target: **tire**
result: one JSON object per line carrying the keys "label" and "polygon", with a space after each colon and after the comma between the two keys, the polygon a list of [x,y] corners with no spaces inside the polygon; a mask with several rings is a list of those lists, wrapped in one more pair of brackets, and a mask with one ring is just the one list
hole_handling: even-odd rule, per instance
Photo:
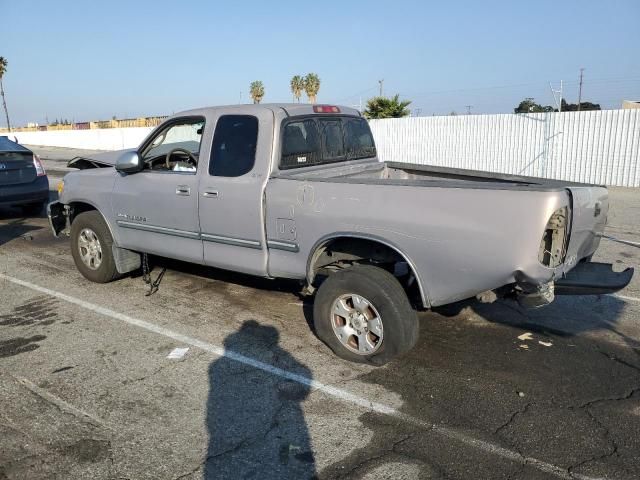
{"label": "tire", "polygon": [[[112,249],[113,239],[106,223],[99,211],[92,210],[80,214],[75,217],[71,226],[71,252],[77,268],[84,277],[93,282],[100,283],[107,283],[119,277],[114,261]],[[90,251],[88,247],[95,247]],[[95,254],[97,249],[100,254]]]}
{"label": "tire", "polygon": [[43,211],[44,207],[46,203],[44,202],[39,202],[37,203],[29,204],[22,206],[22,209],[24,213],[31,216],[35,216],[40,215]]}
{"label": "tire", "polygon": [[[313,322],[317,335],[339,357],[353,362],[383,365],[399,355],[408,351],[416,344],[419,333],[417,314],[411,306],[406,293],[399,282],[392,274],[381,268],[368,265],[357,265],[332,274],[324,281],[318,290],[314,301]],[[336,311],[356,315],[352,319],[339,315]],[[375,317],[380,319],[382,328],[376,327]]]}

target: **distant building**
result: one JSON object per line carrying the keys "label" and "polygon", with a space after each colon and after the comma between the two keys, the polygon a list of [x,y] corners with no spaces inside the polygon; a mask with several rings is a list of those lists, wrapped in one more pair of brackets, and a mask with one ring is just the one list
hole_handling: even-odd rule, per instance
{"label": "distant building", "polygon": [[622,109],[640,109],[640,100],[633,101],[631,100],[624,100],[622,103]]}

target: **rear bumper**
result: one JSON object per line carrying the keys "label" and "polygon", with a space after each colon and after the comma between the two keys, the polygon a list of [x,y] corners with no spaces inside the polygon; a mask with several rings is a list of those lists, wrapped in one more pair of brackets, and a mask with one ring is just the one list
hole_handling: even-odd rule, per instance
{"label": "rear bumper", "polygon": [[630,267],[621,272],[614,272],[611,264],[591,262],[578,263],[579,264],[565,275],[565,277],[555,281],[555,295],[584,295],[607,294],[616,292],[626,287],[630,282],[634,273],[634,269]]}
{"label": "rear bumper", "polygon": [[49,184],[47,176],[37,177],[32,183],[14,185],[0,186],[0,204],[1,206],[30,204],[49,201]]}

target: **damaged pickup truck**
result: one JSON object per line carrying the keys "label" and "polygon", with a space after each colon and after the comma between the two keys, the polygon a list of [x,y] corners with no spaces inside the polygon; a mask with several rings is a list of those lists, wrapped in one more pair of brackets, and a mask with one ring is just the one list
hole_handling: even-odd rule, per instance
{"label": "damaged pickup truck", "polygon": [[614,292],[627,286],[634,271],[613,272],[611,265],[591,262],[607,220],[608,190],[598,186],[409,164],[380,162],[368,123],[355,109],[328,105],[262,104],[197,109],[177,114],[155,129],[137,149],[74,159],[69,164],[81,170],[65,175],[58,201],[49,205],[49,216],[54,235],[70,234],[72,255],[79,271],[92,282],[109,282],[140,267],[142,254],[151,254],[269,278],[300,279],[309,295],[315,293],[313,320],[317,335],[338,355],[349,360],[379,365],[412,348],[418,337],[417,311],[492,292],[515,296],[528,307],[550,303],[557,294],[598,294]]}

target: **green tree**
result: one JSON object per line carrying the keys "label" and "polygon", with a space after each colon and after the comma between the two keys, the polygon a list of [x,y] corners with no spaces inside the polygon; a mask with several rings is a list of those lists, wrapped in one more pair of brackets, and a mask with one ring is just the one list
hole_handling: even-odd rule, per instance
{"label": "green tree", "polygon": [[321,80],[317,74],[313,73],[308,73],[304,79],[304,89],[308,97],[310,103],[315,104],[320,87]]}
{"label": "green tree", "polygon": [[[589,102],[580,102],[580,111],[601,110],[600,104],[596,104]],[[567,111],[578,111],[578,104],[573,104],[567,103],[563,98],[561,102],[562,106],[561,110],[564,112]]]}
{"label": "green tree", "polygon": [[2,97],[2,101],[5,114],[8,131],[11,132],[11,128],[8,111],[5,98],[5,94],[2,81],[5,73],[6,73],[7,69],[8,62],[4,57],[0,56],[0,93]]}
{"label": "green tree", "polygon": [[254,104],[259,104],[264,96],[265,92],[264,86],[262,81],[253,81],[250,85],[250,95],[253,100]]}
{"label": "green tree", "polygon": [[302,93],[305,89],[305,79],[298,75],[292,77],[290,84],[291,91],[295,99],[299,104]]}
{"label": "green tree", "polygon": [[536,103],[532,97],[527,97],[514,109],[514,113],[538,113],[551,112],[555,111],[553,107],[549,106],[544,106]]}
{"label": "green tree", "polygon": [[411,104],[411,101],[400,101],[398,93],[393,97],[377,96],[367,101],[367,105],[363,115],[368,119],[398,118],[409,116],[410,111],[407,107]]}

